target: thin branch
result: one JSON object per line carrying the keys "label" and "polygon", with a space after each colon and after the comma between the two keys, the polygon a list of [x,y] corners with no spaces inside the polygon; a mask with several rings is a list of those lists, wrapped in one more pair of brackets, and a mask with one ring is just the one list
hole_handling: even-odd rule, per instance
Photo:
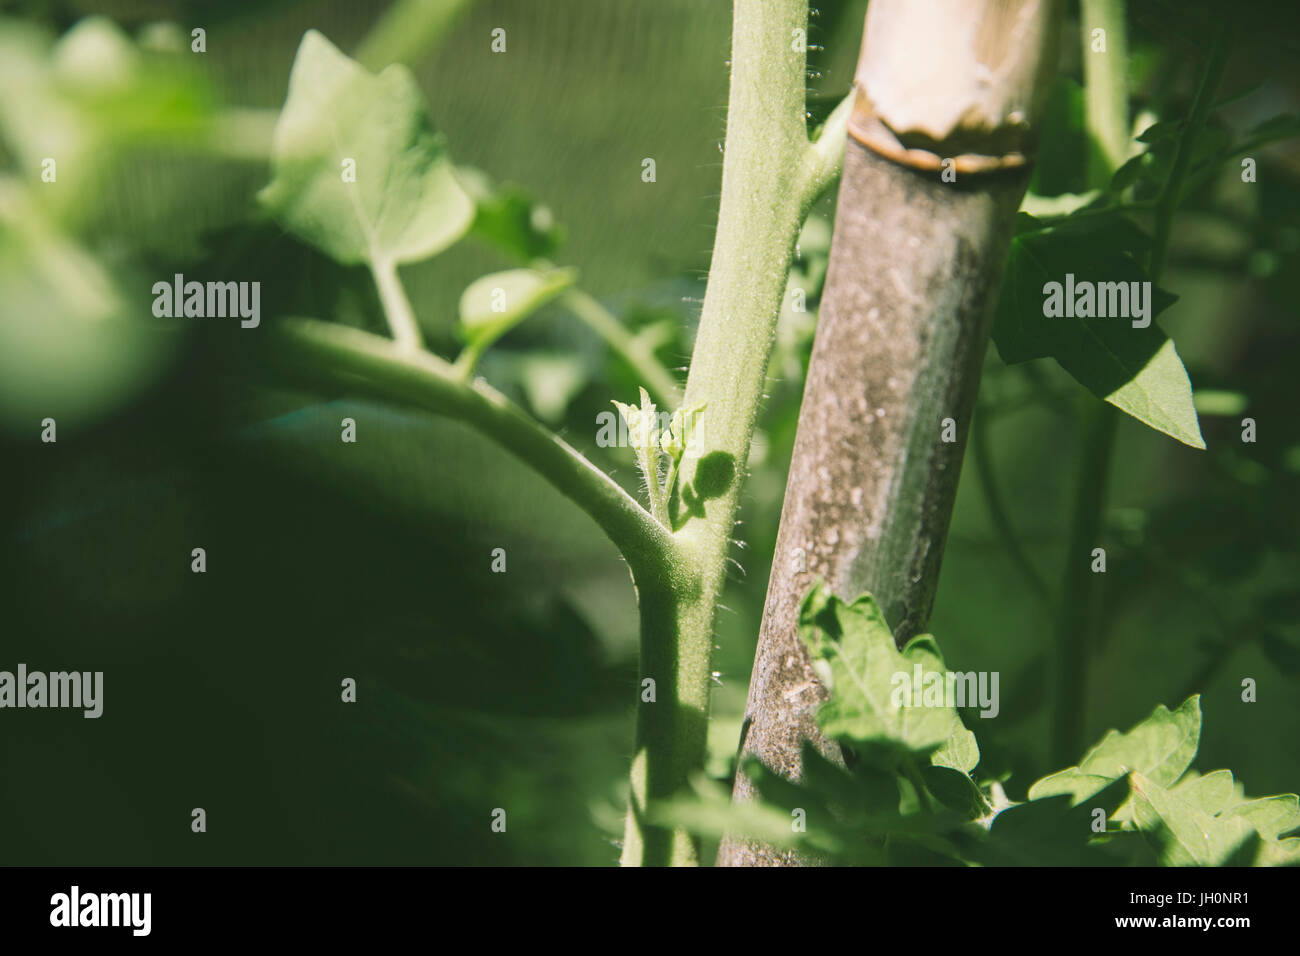
{"label": "thin branch", "polygon": [[1079,759],[1085,742],[1089,657],[1095,623],[1097,575],[1092,572],[1090,556],[1101,537],[1110,463],[1119,413],[1110,404],[1100,404],[1089,394],[1080,397],[1084,420],[1084,443],[1067,546],[1066,561],[1058,613],[1057,632],[1058,653],[1055,704],[1052,727],[1052,765],[1067,766]]}
{"label": "thin branch", "polygon": [[275,339],[285,356],[314,377],[355,384],[359,379],[382,397],[404,401],[469,423],[527,464],[590,515],[625,556],[634,571],[669,572],[680,560],[669,532],[616,483],[565,442],[531,419],[526,413],[480,379],[472,383],[461,382],[449,362],[424,351],[405,350],[390,340],[347,326],[294,317],[276,323]]}
{"label": "thin branch", "polygon": [[[1104,405],[1089,412],[1079,485],[1076,497],[1058,625],[1059,652],[1057,709],[1053,720],[1053,752],[1056,762],[1064,764],[1079,757],[1085,740],[1087,691],[1086,670],[1090,643],[1097,635],[1091,633],[1090,616],[1094,602],[1094,578],[1085,555],[1096,545],[1103,523],[1107,478],[1119,413],[1112,405]],[[1173,166],[1155,208],[1155,230],[1148,270],[1153,282],[1159,282],[1164,269],[1174,217],[1194,147],[1208,117],[1215,93],[1224,73],[1231,41],[1226,32],[1218,35],[1201,80],[1189,118],[1181,133]],[[1124,84],[1124,69],[1111,66],[1109,72],[1094,77],[1099,83]],[[1109,25],[1108,35],[1124,29],[1122,6],[1114,23]]]}
{"label": "thin branch", "polygon": [[632,368],[639,380],[638,384],[643,385],[656,400],[673,409],[679,406],[681,398],[681,388],[671,374],[654,356],[653,352],[624,327],[621,322],[590,294],[579,288],[571,288],[561,298],[561,303],[598,335],[610,349]]}
{"label": "thin branch", "polygon": [[1051,596],[1046,584],[1025,551],[1012,525],[997,484],[988,442],[988,423],[985,415],[977,412],[972,423],[972,443],[977,474],[992,524],[1002,541],[1008,555],[1019,570],[1035,595],[1050,612],[1053,606]]}
{"label": "thin branch", "polygon": [[450,29],[474,0],[399,0],[389,7],[358,46],[355,57],[365,68],[376,72],[393,63],[401,63],[411,66],[416,64],[442,41]]}
{"label": "thin branch", "polygon": [[[1057,689],[1051,721],[1051,753],[1055,765],[1066,765],[1081,755],[1087,725],[1088,679],[1087,668],[1093,629],[1097,582],[1088,558],[1103,530],[1109,468],[1119,412],[1110,404],[1095,405],[1091,396],[1082,398],[1084,441],[1068,539],[1055,632],[1057,657],[1055,679]],[[1087,0],[1081,14],[1085,19],[1082,37],[1086,72],[1087,130],[1100,151],[1091,156],[1090,178],[1099,187],[1109,181],[1124,158],[1128,146],[1127,25],[1123,0]],[[1109,53],[1094,54],[1090,48],[1091,30],[1103,29]]]}
{"label": "thin branch", "polygon": [[1149,270],[1153,282],[1159,282],[1166,261],[1174,214],[1182,195],[1182,187],[1190,166],[1192,153],[1209,116],[1215,92],[1225,71],[1230,48],[1230,35],[1225,28],[1217,37],[1195,98],[1189,118],[1181,133],[1174,162],[1157,204],[1155,233],[1152,246]]}
{"label": "thin branch", "polygon": [[843,165],[848,117],[852,111],[855,93],[851,91],[834,109],[806,149],[803,164],[804,179],[801,185],[803,209],[807,210],[839,176]]}
{"label": "thin branch", "polygon": [[389,259],[371,259],[371,270],[377,286],[382,306],[396,345],[406,351],[417,351],[423,349],[423,341],[414,313],[397,274],[396,263]]}

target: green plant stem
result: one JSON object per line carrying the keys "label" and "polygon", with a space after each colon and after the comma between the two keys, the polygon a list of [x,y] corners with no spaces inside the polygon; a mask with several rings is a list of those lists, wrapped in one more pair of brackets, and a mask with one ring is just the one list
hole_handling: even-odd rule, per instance
{"label": "green plant stem", "polygon": [[1084,424],[1084,444],[1066,554],[1066,565],[1059,606],[1057,630],[1058,659],[1052,741],[1052,761],[1054,766],[1068,766],[1078,761],[1085,743],[1088,657],[1097,575],[1093,573],[1091,551],[1098,546],[1103,522],[1108,472],[1118,418],[1117,410],[1109,404],[1099,404],[1093,396],[1085,394],[1080,399]]}
{"label": "green plant stem", "polygon": [[972,423],[972,448],[979,482],[992,525],[1002,541],[1007,553],[1029,586],[1031,591],[1050,612],[1053,606],[1051,596],[1046,584],[1025,551],[1013,527],[998,487],[989,446],[987,414],[976,413]]}
{"label": "green plant stem", "polygon": [[376,283],[381,303],[396,345],[403,350],[418,351],[423,348],[423,341],[416,318],[397,273],[396,263],[385,258],[371,261],[371,271]]}
{"label": "green plant stem", "polygon": [[842,163],[844,107],[838,108],[815,143],[809,143],[805,118],[805,54],[795,49],[796,30],[807,30],[807,0],[738,0],[734,3],[732,65],[719,217],[709,278],[684,404],[707,407],[681,462],[676,484],[693,495],[688,516],[675,536],[693,573],[693,589],[640,589],[642,634],[641,677],[656,680],[657,699],[639,702],[629,810],[622,857],[624,865],[697,864],[696,842],[684,831],[647,825],[644,811],[650,801],[667,798],[687,784],[691,774],[702,769],[706,747],[710,665],[716,603],[722,587],[739,497],[777,322],[801,221]]}
{"label": "green plant stem", "polygon": [[648,448],[637,450],[642,472],[645,478],[651,514],[665,527],[670,527],[667,496],[662,486],[659,470],[660,452],[657,442],[658,433],[653,431],[654,441]]}
{"label": "green plant stem", "polygon": [[225,159],[265,162],[270,158],[275,127],[279,116],[277,110],[246,108],[229,108],[216,113],[209,125],[206,138],[201,137],[194,140],[194,144],[211,150]]}
{"label": "green plant stem", "polygon": [[385,12],[358,46],[355,57],[366,69],[376,72],[393,63],[413,65],[440,42],[450,28],[474,0],[397,0]]}
{"label": "green plant stem", "polygon": [[1214,95],[1225,71],[1230,49],[1230,36],[1225,30],[1217,36],[1193,103],[1191,112],[1180,137],[1173,165],[1157,202],[1155,231],[1148,270],[1153,282],[1158,282],[1166,264],[1174,214],[1182,196],[1182,187],[1187,176],[1196,142],[1204,128],[1212,107]]}
{"label": "green plant stem", "polygon": [[668,531],[616,483],[565,442],[534,421],[529,415],[482,381],[462,382],[448,362],[428,352],[405,350],[390,340],[347,326],[310,319],[292,318],[276,322],[273,337],[278,356],[291,362],[301,373],[354,386],[360,383],[382,397],[412,404],[466,422],[525,462],[590,515],[625,556],[637,578],[677,579],[682,561]]}
{"label": "green plant stem", "polygon": [[[1055,766],[1067,765],[1081,756],[1087,722],[1087,664],[1096,582],[1089,559],[1102,527],[1109,466],[1119,413],[1108,403],[1097,404],[1092,396],[1084,395],[1081,402],[1084,441],[1068,540],[1056,630],[1057,654],[1055,708],[1052,719],[1051,752]],[[1123,0],[1082,0],[1081,22],[1086,85],[1087,128],[1098,149],[1093,156],[1090,182],[1104,187],[1126,156],[1129,139],[1127,76],[1127,32]],[[1092,53],[1090,46],[1091,31],[1097,27],[1106,30],[1107,53]]]}
{"label": "green plant stem", "polygon": [[[1116,170],[1127,159],[1131,136],[1129,125],[1126,75],[1127,61],[1127,42],[1123,0],[1081,0],[1080,19],[1088,126],[1096,151],[1090,158],[1089,182],[1093,187],[1104,188]],[[1104,53],[1092,51],[1092,31],[1098,28],[1105,30],[1106,48]]]}
{"label": "green plant stem", "polygon": [[855,95],[851,92],[837,105],[817,132],[803,159],[804,195],[801,197],[806,207],[810,207],[837,178],[842,170],[848,119],[852,111]]}
{"label": "green plant stem", "polygon": [[631,333],[596,299],[582,289],[572,288],[561,297],[561,303],[598,335],[635,373],[640,382],[657,401],[673,410],[680,404],[681,390],[677,382],[640,339]]}
{"label": "green plant stem", "polygon": [[[1086,556],[1095,545],[1102,525],[1108,468],[1119,416],[1113,405],[1089,408],[1079,490],[1076,498],[1058,626],[1059,651],[1057,709],[1053,723],[1053,754],[1059,764],[1069,763],[1081,756],[1086,725],[1087,676],[1086,669],[1090,639],[1090,613],[1095,601],[1093,578]],[[1160,281],[1166,264],[1173,221],[1196,142],[1207,121],[1216,91],[1225,71],[1231,40],[1226,32],[1217,36],[1196,94],[1192,110],[1180,136],[1174,163],[1156,204],[1154,236],[1148,268],[1153,283]],[[1099,82],[1122,83],[1122,70],[1117,77],[1099,77]],[[1117,23],[1122,27],[1122,14]]]}
{"label": "green plant stem", "polygon": [[936,809],[931,796],[925,785],[915,759],[909,756],[902,764],[903,774],[912,785],[916,793],[918,801],[924,813],[928,815],[934,815]]}

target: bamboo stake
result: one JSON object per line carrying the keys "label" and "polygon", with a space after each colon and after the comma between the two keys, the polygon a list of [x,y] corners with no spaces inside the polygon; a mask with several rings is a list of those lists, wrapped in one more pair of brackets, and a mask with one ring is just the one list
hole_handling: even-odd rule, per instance
{"label": "bamboo stake", "polygon": [[[797,634],[797,607],[816,576],[824,578],[843,599],[870,590],[880,602],[900,644],[927,626],[994,306],[1015,217],[1025,189],[1043,100],[1053,67],[1059,12],[1055,0],[950,0],[941,4],[899,0],[873,0],[868,11],[827,280],[805,391],[745,718],[741,749],[792,780],[799,778],[801,741],[809,739],[832,760],[843,758],[815,728],[814,712],[826,697]],[[798,865],[810,862],[789,851],[728,839],[719,850],[718,865]],[[737,776],[734,797],[748,800],[753,790],[743,774]]]}

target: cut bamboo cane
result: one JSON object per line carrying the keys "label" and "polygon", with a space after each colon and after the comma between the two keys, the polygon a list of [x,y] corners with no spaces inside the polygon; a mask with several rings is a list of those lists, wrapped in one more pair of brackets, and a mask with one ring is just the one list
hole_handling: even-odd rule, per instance
{"label": "cut bamboo cane", "polygon": [[[810,740],[831,759],[843,760],[838,748],[818,732],[813,716],[826,695],[797,634],[797,607],[816,577],[822,577],[846,600],[866,590],[877,596],[900,645],[925,627],[931,608],[994,307],[1016,213],[1024,193],[1045,88],[1053,67],[1058,14],[1054,0],[951,0],[927,4],[908,0],[873,0],[869,8],[827,278],[803,400],[740,747],[789,779],[799,778],[801,742]],[[799,865],[811,862],[797,853],[730,838],[720,846],[718,865]],[[753,787],[738,773],[734,799],[751,799]]]}

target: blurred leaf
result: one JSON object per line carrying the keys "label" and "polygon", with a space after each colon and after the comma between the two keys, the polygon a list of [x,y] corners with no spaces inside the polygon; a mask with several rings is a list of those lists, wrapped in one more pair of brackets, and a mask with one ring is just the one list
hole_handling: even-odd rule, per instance
{"label": "blurred leaf", "polygon": [[[276,128],[272,156],[272,181],[258,196],[284,226],[342,263],[403,263],[429,258],[459,239],[472,224],[474,205],[457,180],[443,138],[431,128],[417,85],[406,67],[394,64],[375,77],[347,57],[315,30],[305,33],[290,76],[288,96]],[[355,182],[344,181],[345,161],[355,162]]]}
{"label": "blurred leaf", "polygon": [[[730,834],[742,834],[746,837],[782,849],[797,849],[807,852],[840,854],[846,850],[840,835],[824,825],[825,821],[815,812],[809,815],[807,807],[785,809],[768,801],[732,802],[730,790],[701,777],[692,782],[694,793],[651,805],[648,814],[651,821],[663,826],[679,826],[699,835],[720,839]],[[803,831],[796,828],[799,818],[794,809],[804,811],[807,828]],[[766,772],[761,766],[749,768],[757,778],[764,779]],[[883,855],[877,850],[874,861],[883,863]]]}
{"label": "blurred leaf", "polygon": [[1300,116],[1289,114],[1283,114],[1271,118],[1255,126],[1247,133],[1247,137],[1250,142],[1260,145],[1270,142],[1292,138],[1300,135]]}
{"label": "blurred leaf", "polygon": [[1259,638],[1260,644],[1265,654],[1274,665],[1284,674],[1291,677],[1300,676],[1300,647],[1273,631],[1264,631]]}
{"label": "blurred leaf", "polygon": [[1185,123],[1181,121],[1159,121],[1148,127],[1135,138],[1140,142],[1150,144],[1157,143],[1167,139],[1177,138]]}
{"label": "blurred leaf", "polygon": [[461,296],[459,310],[460,318],[459,333],[468,348],[480,353],[503,335],[573,284],[577,275],[576,270],[560,269],[543,272],[531,269],[517,269],[482,276],[469,285]]}
{"label": "blurred leaf", "polygon": [[476,211],[471,230],[472,234],[494,245],[522,262],[553,258],[563,241],[565,230],[554,221],[551,209],[537,202],[524,188],[511,184],[494,184],[485,173],[475,168],[462,166],[456,170],[459,180],[475,203]]}
{"label": "blurred leaf", "polygon": [[213,114],[215,96],[207,77],[178,56],[138,48],[110,19],[92,16],[80,21],[54,43],[41,31],[21,22],[0,19],[0,133],[5,147],[31,179],[39,180],[46,160],[55,160],[58,189],[45,188],[40,197],[60,214],[83,219],[103,198],[105,182],[125,149],[143,144],[164,143],[182,145],[203,141]]}
{"label": "blurred leaf", "polygon": [[0,176],[0,310],[0,422],[1,426],[28,429],[49,415],[62,427],[104,418],[156,380],[181,341],[180,328],[131,316],[123,289],[108,268],[79,243],[60,231],[17,182]]}
{"label": "blurred leaf", "polygon": [[1146,160],[1146,154],[1139,154],[1129,158],[1118,168],[1113,176],[1109,185],[1109,191],[1113,193],[1119,193],[1132,186],[1140,179],[1143,171],[1143,165]]}
{"label": "blurred leaf", "polygon": [[1038,196],[1027,192],[1021,206],[1021,211],[1029,215],[1040,218],[1063,217],[1090,206],[1101,196],[1101,190],[1091,190],[1082,194],[1064,193],[1049,197]]}
{"label": "blurred leaf", "polygon": [[587,367],[580,357],[560,352],[503,352],[493,355],[494,365],[502,367],[504,377],[518,384],[529,406],[540,419],[553,423],[561,423],[570,404],[589,382],[590,377]]}

